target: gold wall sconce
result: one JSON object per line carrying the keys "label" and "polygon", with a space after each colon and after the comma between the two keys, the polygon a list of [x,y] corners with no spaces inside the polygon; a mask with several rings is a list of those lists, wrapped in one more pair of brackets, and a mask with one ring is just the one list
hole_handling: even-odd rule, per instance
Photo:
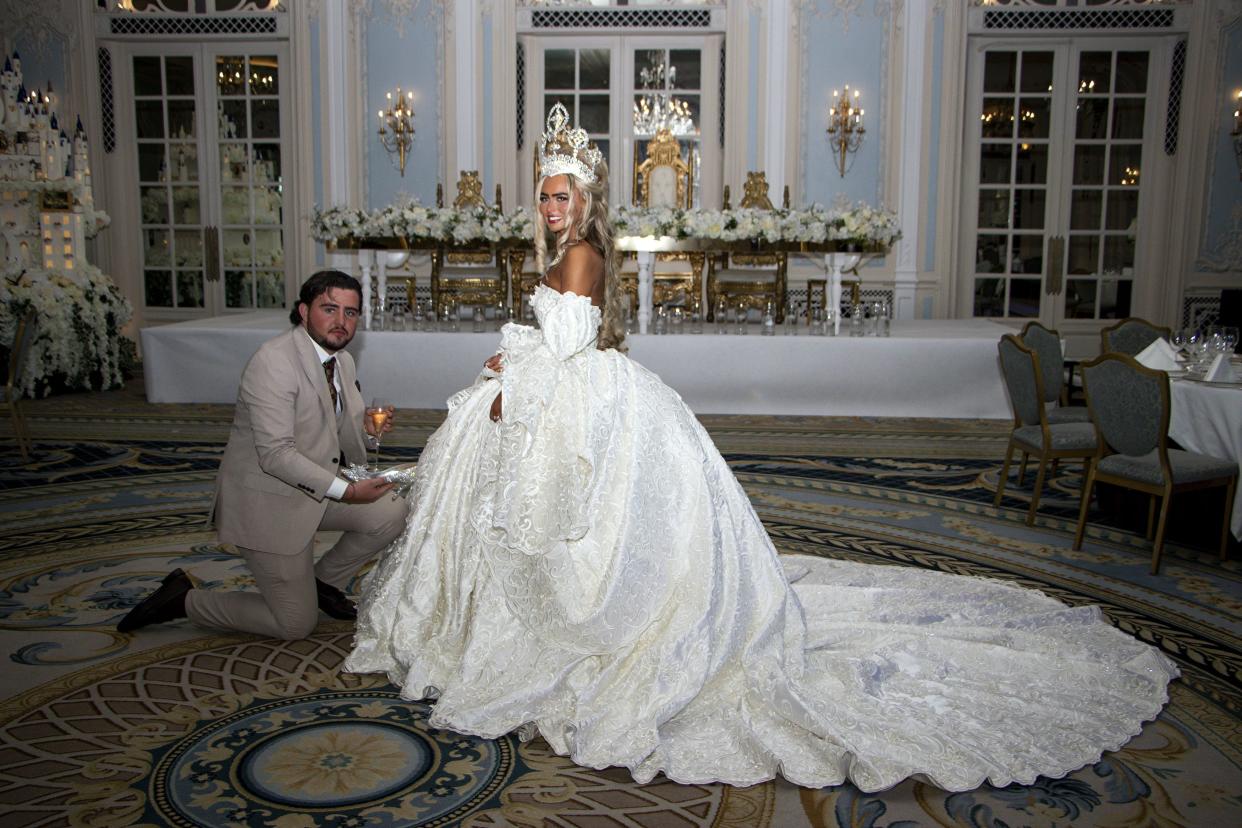
{"label": "gold wall sconce", "polygon": [[413,91],[403,93],[398,85],[396,92],[385,93],[389,104],[387,110],[378,110],[379,125],[378,134],[381,144],[391,156],[396,156],[396,162],[402,178],[415,133],[413,103]]}
{"label": "gold wall sconce", "polygon": [[860,92],[856,89],[852,91],[847,84],[842,91],[832,90],[834,103],[829,112],[827,130],[831,148],[836,156],[837,164],[841,177],[845,176],[848,154],[858,151],[865,129],[863,121],[864,110],[859,107]]}

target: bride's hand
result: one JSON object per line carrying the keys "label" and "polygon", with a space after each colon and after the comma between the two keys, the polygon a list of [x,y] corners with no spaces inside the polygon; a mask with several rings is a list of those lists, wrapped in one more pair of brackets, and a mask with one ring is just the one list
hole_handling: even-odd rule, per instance
{"label": "bride's hand", "polygon": [[484,366],[488,369],[496,373],[500,373],[503,371],[502,356],[500,353],[494,355],[484,362]]}
{"label": "bride's hand", "polygon": [[494,422],[500,421],[502,413],[502,394],[498,392],[491,405],[490,412],[490,419]]}

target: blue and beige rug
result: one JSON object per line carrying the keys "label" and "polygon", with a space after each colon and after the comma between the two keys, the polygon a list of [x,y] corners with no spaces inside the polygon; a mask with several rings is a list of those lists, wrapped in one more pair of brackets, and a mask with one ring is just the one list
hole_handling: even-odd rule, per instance
{"label": "blue and beige rug", "polygon": [[[37,444],[33,459],[23,464],[5,433],[0,445],[0,652],[0,823],[9,826],[433,826],[1218,826],[1242,824],[1242,574],[1237,556],[1222,565],[1207,544],[1173,543],[1159,576],[1148,575],[1149,547],[1125,516],[1098,513],[1083,552],[1070,551],[1079,482],[1077,468],[1063,469],[1045,496],[1034,528],[1023,524],[1029,489],[1010,481],[1002,508],[991,507],[1007,428],[997,422],[737,417],[704,417],[781,550],[995,577],[1038,588],[1067,602],[1099,604],[1118,626],[1165,649],[1184,669],[1165,712],[1126,747],[1063,779],[952,795],[912,780],[881,794],[864,794],[849,786],[810,792],[778,781],[746,788],[633,783],[625,771],[582,769],[550,753],[544,741],[483,741],[427,727],[428,705],[404,700],[384,680],[336,672],[350,644],[351,626],[325,619],[309,640],[291,643],[204,631],[182,622],[123,636],[114,623],[170,569],[181,565],[213,588],[250,587],[248,571],[202,525],[231,414],[229,406],[150,406],[135,386],[124,391],[38,400],[30,407]],[[385,450],[391,460],[413,460],[441,414],[403,411],[399,429]]]}

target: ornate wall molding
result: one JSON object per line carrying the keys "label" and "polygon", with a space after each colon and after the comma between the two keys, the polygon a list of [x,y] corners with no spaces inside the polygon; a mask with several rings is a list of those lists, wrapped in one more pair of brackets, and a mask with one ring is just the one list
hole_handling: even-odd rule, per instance
{"label": "ornate wall molding", "polygon": [[0,0],[0,20],[5,21],[3,38],[7,54],[16,47],[40,58],[47,58],[53,40],[64,40],[67,55],[79,45],[77,3],[73,0],[55,0],[33,3],[28,0]]}
{"label": "ornate wall molding", "polygon": [[877,17],[890,16],[902,7],[904,0],[796,0],[797,4],[807,10],[815,17],[823,19],[840,19],[842,33],[848,33],[851,20],[862,16],[865,6],[870,5],[872,13]]}
{"label": "ornate wall molding", "polygon": [[377,2],[385,8],[386,14],[399,38],[404,38],[407,23],[417,19],[428,24],[438,24],[442,8],[442,0],[363,0],[355,8],[364,9],[368,18],[372,18],[376,11],[375,6]]}
{"label": "ornate wall molding", "polygon": [[[1209,214],[1216,188],[1222,185],[1217,176],[1218,155],[1214,142],[1222,129],[1221,116],[1226,107],[1216,106],[1212,115],[1207,156],[1206,181],[1202,211],[1203,218],[1198,251],[1194,266],[1199,271],[1216,273],[1227,272],[1242,272],[1242,206],[1235,205],[1231,210],[1231,225],[1213,241]],[[1216,55],[1214,77],[1223,82],[1227,53],[1226,38],[1236,32],[1242,32],[1242,0],[1222,0],[1213,10],[1212,24],[1208,29],[1207,40],[1203,48],[1206,53]],[[1236,187],[1238,182],[1232,176],[1232,153],[1227,153],[1225,186]],[[1217,91],[1217,97],[1229,91],[1223,88]]]}

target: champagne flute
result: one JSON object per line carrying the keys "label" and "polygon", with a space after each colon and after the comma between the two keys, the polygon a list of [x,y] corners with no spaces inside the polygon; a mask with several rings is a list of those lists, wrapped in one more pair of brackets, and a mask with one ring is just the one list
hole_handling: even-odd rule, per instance
{"label": "champagne flute", "polygon": [[374,397],[371,405],[366,411],[366,415],[372,424],[374,432],[375,460],[371,471],[378,471],[381,440],[384,428],[395,409],[390,401],[381,397]]}

